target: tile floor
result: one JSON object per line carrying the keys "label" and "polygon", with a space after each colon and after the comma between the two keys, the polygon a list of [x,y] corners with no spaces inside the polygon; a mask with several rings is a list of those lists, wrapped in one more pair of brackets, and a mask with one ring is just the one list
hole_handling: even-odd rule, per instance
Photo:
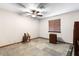
{"label": "tile floor", "polygon": [[16,44],[9,46],[1,48],[0,49],[0,56],[66,56],[69,49],[70,44],[66,44],[62,43],[53,44],[49,43],[49,40],[38,38],[40,39],[34,39],[29,42],[24,44],[22,43]]}

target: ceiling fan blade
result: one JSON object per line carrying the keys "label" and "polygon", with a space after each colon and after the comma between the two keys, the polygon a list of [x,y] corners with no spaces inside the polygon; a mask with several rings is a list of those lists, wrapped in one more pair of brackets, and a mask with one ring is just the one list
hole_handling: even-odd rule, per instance
{"label": "ceiling fan blade", "polygon": [[33,13],[25,12],[19,12],[18,14],[23,15],[27,14],[25,15],[31,15]]}
{"label": "ceiling fan blade", "polygon": [[38,15],[36,16],[41,16],[42,17],[44,15]]}
{"label": "ceiling fan blade", "polygon": [[38,6],[38,8],[42,9],[46,8],[48,3],[40,3]]}
{"label": "ceiling fan blade", "polygon": [[30,13],[31,12],[30,9],[25,9],[27,8],[23,9],[22,8],[22,12],[26,12]]}
{"label": "ceiling fan blade", "polygon": [[18,5],[24,8],[26,8],[25,5],[24,5],[21,3],[15,3]]}
{"label": "ceiling fan blade", "polygon": [[33,14],[27,13],[25,13],[21,15],[25,16],[31,16]]}

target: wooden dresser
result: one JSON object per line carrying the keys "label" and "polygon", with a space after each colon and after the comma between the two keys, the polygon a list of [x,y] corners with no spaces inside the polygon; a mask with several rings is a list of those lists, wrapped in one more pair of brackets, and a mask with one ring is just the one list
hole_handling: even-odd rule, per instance
{"label": "wooden dresser", "polygon": [[56,44],[57,42],[57,34],[49,34],[49,43],[51,43]]}

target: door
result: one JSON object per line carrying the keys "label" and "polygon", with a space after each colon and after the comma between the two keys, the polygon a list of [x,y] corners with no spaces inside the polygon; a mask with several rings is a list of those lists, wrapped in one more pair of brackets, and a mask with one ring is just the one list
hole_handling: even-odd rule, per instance
{"label": "door", "polygon": [[75,22],[74,25],[74,36],[72,37],[74,37],[73,41],[74,47],[74,54],[75,56],[79,56],[79,44],[78,46],[79,42],[79,22]]}

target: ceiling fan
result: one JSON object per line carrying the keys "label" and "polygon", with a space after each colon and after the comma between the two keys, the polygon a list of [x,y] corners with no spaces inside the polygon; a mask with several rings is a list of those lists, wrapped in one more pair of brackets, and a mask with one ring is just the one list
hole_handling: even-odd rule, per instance
{"label": "ceiling fan", "polygon": [[30,16],[29,15],[33,17],[38,17],[36,16],[42,17],[43,15],[40,11],[33,9],[31,10],[24,10],[26,11],[21,13],[26,15]]}
{"label": "ceiling fan", "polygon": [[[28,8],[24,5],[20,3],[18,3],[19,6],[24,7],[21,9],[21,15],[25,15],[25,16],[32,16],[32,17],[42,17],[43,16],[43,11],[42,11],[42,8],[39,7],[40,5],[38,5],[39,6],[34,9],[34,8]],[[30,7],[30,6],[27,6]],[[39,8],[38,7],[39,7]]]}

